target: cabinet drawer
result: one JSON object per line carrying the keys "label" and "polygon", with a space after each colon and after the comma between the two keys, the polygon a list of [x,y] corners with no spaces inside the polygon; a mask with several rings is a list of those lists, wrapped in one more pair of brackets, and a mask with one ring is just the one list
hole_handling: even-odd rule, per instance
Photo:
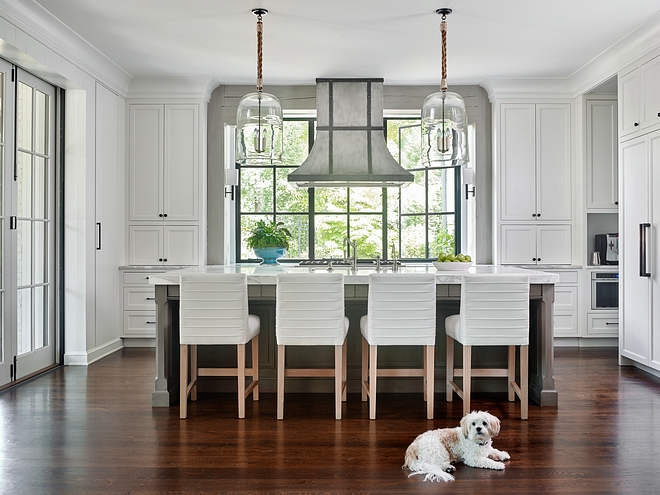
{"label": "cabinet drawer", "polygon": [[155,311],[124,311],[124,318],[123,337],[143,337],[152,338],[156,336],[156,318]]}
{"label": "cabinet drawer", "polygon": [[124,272],[123,277],[123,283],[128,285],[129,284],[133,285],[138,284],[144,285],[149,283],[149,276],[156,275],[163,272]]}
{"label": "cabinet drawer", "polygon": [[[578,272],[570,270],[569,271],[560,270],[552,272],[558,275],[560,279],[558,284],[578,285],[579,276]],[[546,271],[548,270],[543,270]]]}
{"label": "cabinet drawer", "polygon": [[155,286],[148,286],[140,287],[137,286],[133,287],[123,287],[123,310],[156,310],[155,299]]}
{"label": "cabinet drawer", "polygon": [[556,311],[569,311],[578,309],[578,287],[565,287],[557,286],[555,289],[555,304],[554,306]]}
{"label": "cabinet drawer", "polygon": [[588,314],[588,319],[587,334],[590,336],[618,336],[619,331],[618,316],[618,312],[610,316],[598,314]]}

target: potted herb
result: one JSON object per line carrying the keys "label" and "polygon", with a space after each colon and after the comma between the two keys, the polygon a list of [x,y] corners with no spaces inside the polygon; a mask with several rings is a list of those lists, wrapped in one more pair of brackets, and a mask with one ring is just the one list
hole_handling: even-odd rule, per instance
{"label": "potted herb", "polygon": [[280,222],[259,220],[256,225],[251,234],[246,240],[247,246],[254,250],[255,255],[263,260],[261,264],[272,265],[278,265],[277,259],[283,257],[289,245],[289,241],[292,237],[290,231],[285,227],[283,222]]}

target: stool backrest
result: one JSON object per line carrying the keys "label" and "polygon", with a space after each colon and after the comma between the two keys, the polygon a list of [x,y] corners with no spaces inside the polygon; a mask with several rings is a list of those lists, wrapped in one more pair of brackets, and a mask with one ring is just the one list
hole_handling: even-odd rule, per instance
{"label": "stool backrest", "polygon": [[528,275],[512,274],[465,274],[462,279],[461,292],[460,320],[459,331],[461,335],[460,341],[466,345],[529,345],[529,279]]}
{"label": "stool backrest", "polygon": [[382,273],[369,275],[368,312],[365,336],[371,345],[434,345],[436,332],[436,281],[435,274],[418,274]]}
{"label": "stool backrest", "polygon": [[277,343],[281,345],[342,345],[346,332],[344,302],[344,276],[340,273],[286,273],[277,275],[276,306],[276,333]]}
{"label": "stool backrest", "polygon": [[248,333],[248,311],[247,274],[219,274],[196,274],[182,275],[180,285],[180,344],[236,344],[249,342]]}

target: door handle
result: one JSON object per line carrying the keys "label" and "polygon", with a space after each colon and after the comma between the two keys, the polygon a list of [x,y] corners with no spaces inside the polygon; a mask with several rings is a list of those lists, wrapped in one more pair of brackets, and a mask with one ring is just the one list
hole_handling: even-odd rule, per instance
{"label": "door handle", "polygon": [[647,270],[646,262],[647,260],[647,229],[651,227],[650,223],[643,223],[639,224],[640,229],[639,236],[640,259],[639,264],[639,277],[651,277],[651,274]]}
{"label": "door handle", "polygon": [[101,229],[102,231],[101,223],[99,222],[96,223],[97,244],[96,248],[97,250],[101,250]]}

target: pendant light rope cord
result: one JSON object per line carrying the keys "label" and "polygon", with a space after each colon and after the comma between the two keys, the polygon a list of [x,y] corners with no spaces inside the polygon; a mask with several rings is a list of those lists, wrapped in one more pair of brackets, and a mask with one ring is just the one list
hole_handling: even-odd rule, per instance
{"label": "pendant light rope cord", "polygon": [[256,87],[258,92],[261,93],[263,90],[263,29],[262,16],[258,14],[257,29],[257,82]]}
{"label": "pendant light rope cord", "polygon": [[440,23],[440,28],[442,39],[442,71],[441,90],[446,92],[448,88],[447,85],[447,24],[445,18],[447,17],[443,15],[441,25]]}

